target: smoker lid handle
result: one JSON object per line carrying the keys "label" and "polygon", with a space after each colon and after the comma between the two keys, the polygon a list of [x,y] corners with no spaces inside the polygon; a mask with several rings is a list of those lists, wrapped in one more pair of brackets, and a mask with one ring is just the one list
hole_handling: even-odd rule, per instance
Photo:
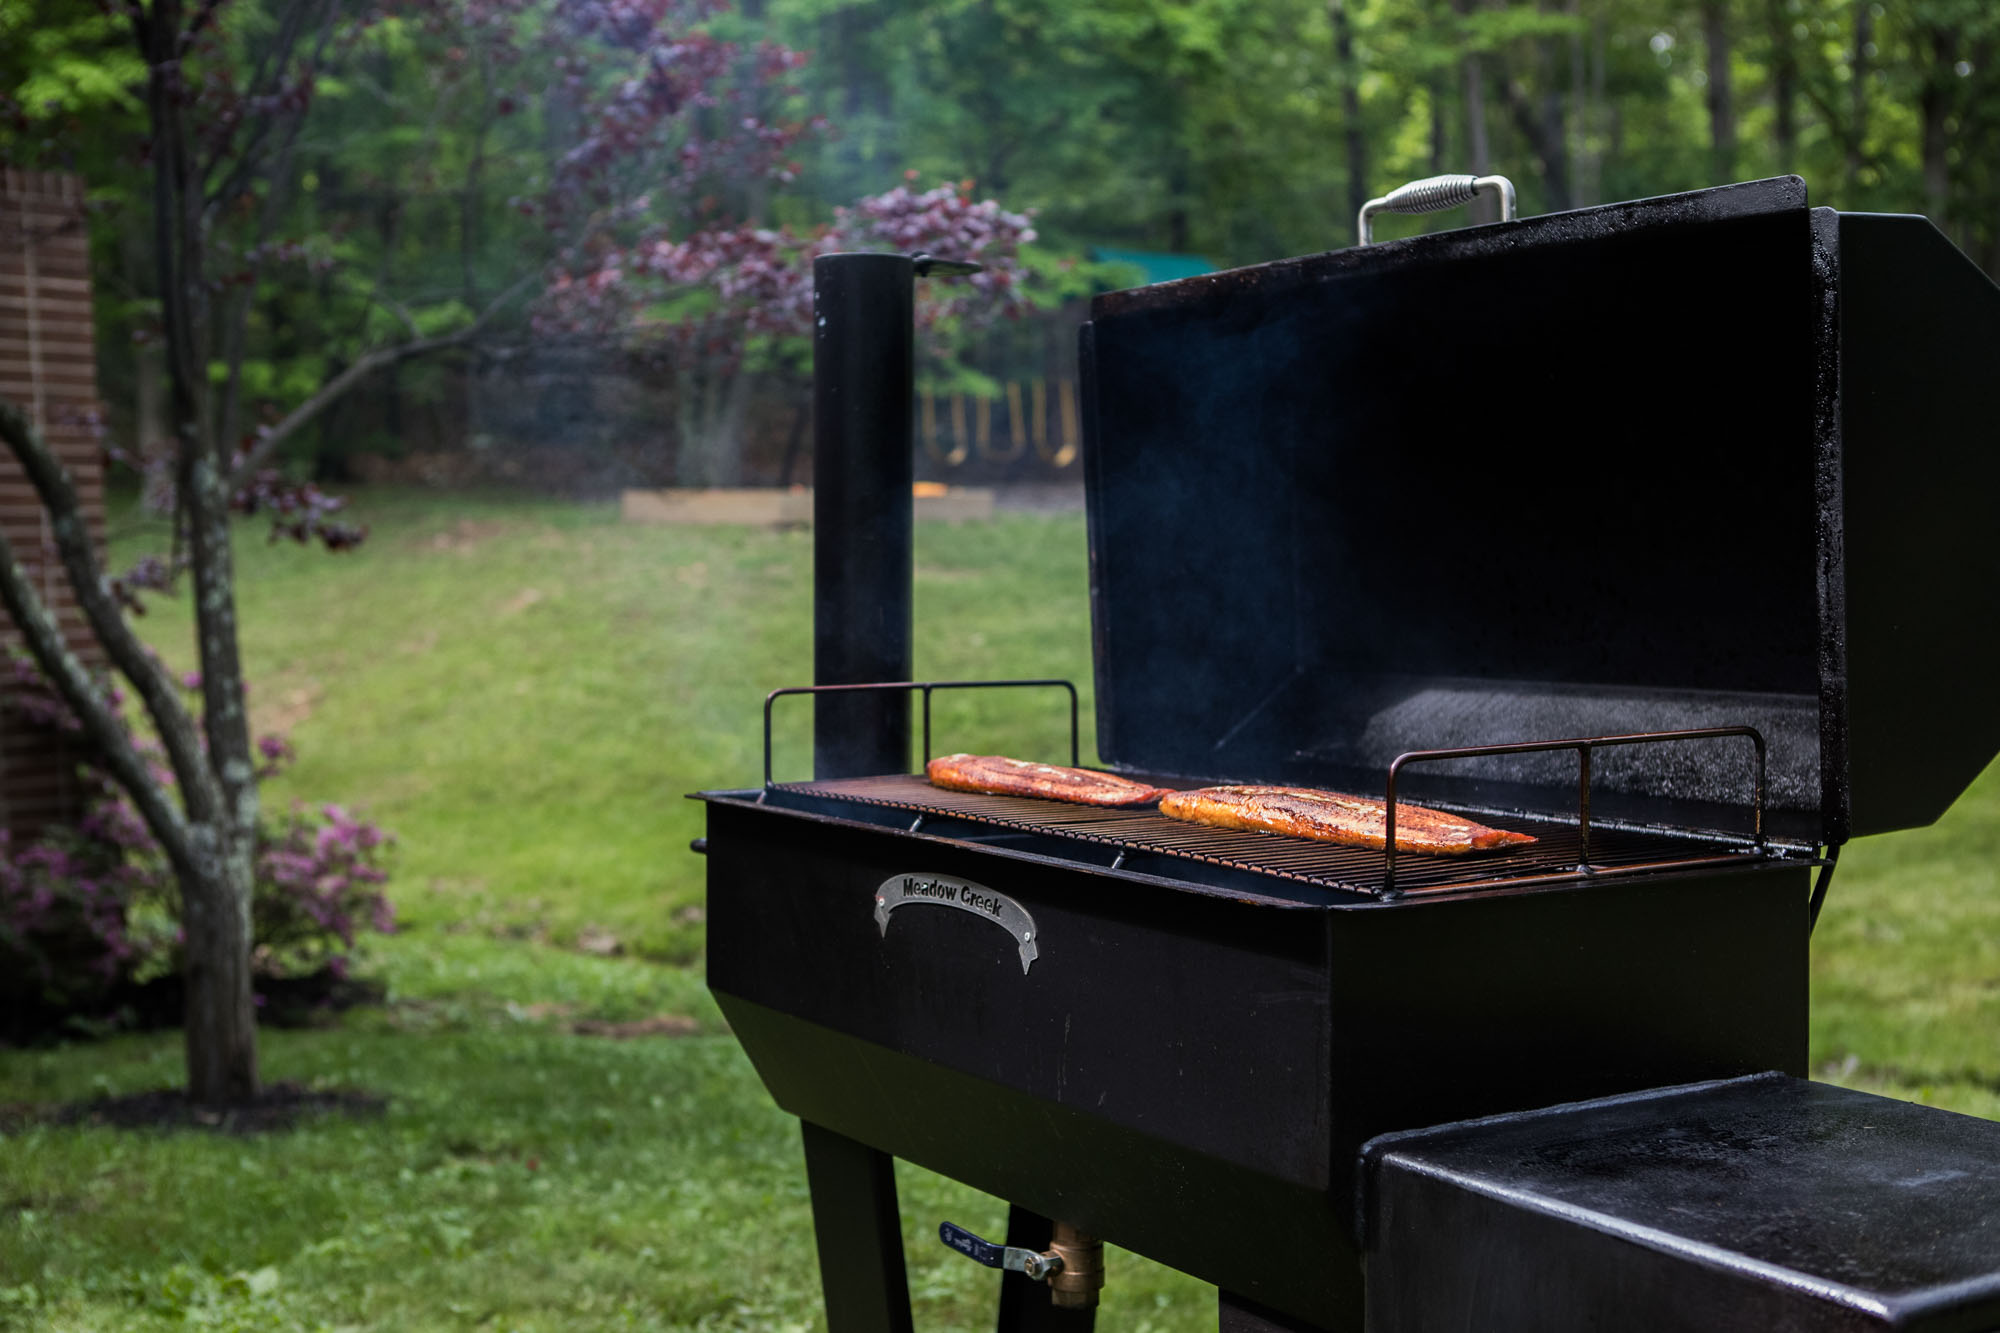
{"label": "smoker lid handle", "polygon": [[1498,196],[1503,222],[1516,217],[1516,191],[1510,180],[1502,176],[1442,175],[1409,182],[1381,197],[1369,200],[1361,208],[1358,219],[1359,245],[1373,244],[1372,221],[1378,212],[1418,214],[1440,211],[1467,203],[1483,192]]}

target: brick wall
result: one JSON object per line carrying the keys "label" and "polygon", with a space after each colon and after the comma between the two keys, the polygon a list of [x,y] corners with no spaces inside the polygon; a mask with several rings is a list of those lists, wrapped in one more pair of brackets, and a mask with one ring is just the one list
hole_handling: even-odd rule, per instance
{"label": "brick wall", "polygon": [[[88,247],[81,180],[69,175],[0,170],[0,394],[29,413],[73,477],[101,552],[103,539],[103,474],[100,445],[90,420],[101,410],[97,395]],[[50,822],[73,819],[82,795],[74,775],[78,742],[27,725],[0,708],[0,824],[18,836],[32,834]],[[36,568],[38,588],[88,665],[101,667],[103,655],[82,628],[82,620],[50,544],[48,523],[12,453],[0,448],[0,525],[19,556]],[[18,650],[22,644],[17,630],[0,612],[0,644]]]}

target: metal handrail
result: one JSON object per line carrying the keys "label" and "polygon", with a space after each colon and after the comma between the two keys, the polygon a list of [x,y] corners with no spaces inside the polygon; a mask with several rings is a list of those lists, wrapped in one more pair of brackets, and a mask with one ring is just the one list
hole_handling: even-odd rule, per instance
{"label": "metal handrail", "polygon": [[1080,761],[1079,698],[1074,682],[1060,678],[1023,678],[1019,679],[879,682],[779,688],[767,694],[764,704],[764,733],[763,738],[764,788],[772,788],[772,720],[775,701],[782,696],[889,691],[921,691],[923,699],[922,720],[923,756],[926,766],[930,759],[932,731],[931,703],[933,691],[955,689],[1035,687],[1063,688],[1069,694],[1070,766],[1078,766]]}
{"label": "metal handrail", "polygon": [[1391,763],[1386,779],[1385,862],[1382,896],[1395,897],[1395,826],[1397,781],[1405,764],[1535,752],[1575,750],[1579,763],[1578,825],[1580,873],[1590,873],[1589,838],[1591,755],[1595,748],[1647,743],[1745,737],[1752,741],[1755,753],[1753,844],[1761,851],[1766,847],[1764,808],[1767,773],[1767,746],[1762,734],[1753,727],[1739,726],[1591,737],[1405,752]]}

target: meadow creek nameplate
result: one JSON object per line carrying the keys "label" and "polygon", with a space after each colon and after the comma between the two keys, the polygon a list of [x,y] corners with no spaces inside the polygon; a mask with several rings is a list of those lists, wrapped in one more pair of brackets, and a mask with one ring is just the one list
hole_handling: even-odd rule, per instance
{"label": "meadow creek nameplate", "polygon": [[1035,926],[1031,915],[1014,899],[970,881],[935,874],[905,874],[892,877],[881,884],[874,897],[874,918],[886,938],[892,911],[913,904],[928,904],[956,908],[992,921],[1014,936],[1024,976],[1038,955]]}

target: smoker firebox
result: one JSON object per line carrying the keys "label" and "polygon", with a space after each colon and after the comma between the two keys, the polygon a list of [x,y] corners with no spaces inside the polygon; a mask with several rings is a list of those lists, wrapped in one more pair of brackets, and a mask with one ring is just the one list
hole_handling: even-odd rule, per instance
{"label": "smoker firebox", "polygon": [[[803,1121],[833,1331],[909,1328],[887,1155],[901,1156],[1006,1198],[1024,1238],[1056,1218],[1216,1283],[1226,1328],[1348,1330],[1364,1324],[1362,1149],[1379,1134],[1675,1084],[1804,1071],[1809,890],[1846,837],[1934,820],[2000,746],[2000,696],[1987,686],[2000,575],[1981,510],[2000,483],[1979,394],[2000,341],[2000,295],[1922,220],[1813,211],[1792,178],[1411,239],[1098,297],[1082,340],[1098,748],[1112,769],[1172,785],[1250,779],[1399,794],[1542,835],[1536,855],[1440,868],[1434,859],[1166,829],[1147,812],[1074,812],[934,791],[910,776],[905,707],[820,696],[815,780],[708,793],[709,984],[774,1098]],[[838,666],[868,595],[821,585],[819,676],[825,684],[908,679],[907,647],[862,670]],[[869,475],[866,449],[902,450],[893,420],[865,445],[853,403],[907,390],[857,378],[819,392],[844,413],[814,466]],[[1007,1277],[1002,1328],[1086,1328],[1088,1316],[1033,1305]],[[892,561],[866,649],[907,627],[907,564]],[[818,579],[853,570],[826,546],[868,526],[866,511],[821,516]],[[1699,736],[1578,751],[1568,738],[1671,731]],[[1408,765],[1409,752],[1481,751]]]}

